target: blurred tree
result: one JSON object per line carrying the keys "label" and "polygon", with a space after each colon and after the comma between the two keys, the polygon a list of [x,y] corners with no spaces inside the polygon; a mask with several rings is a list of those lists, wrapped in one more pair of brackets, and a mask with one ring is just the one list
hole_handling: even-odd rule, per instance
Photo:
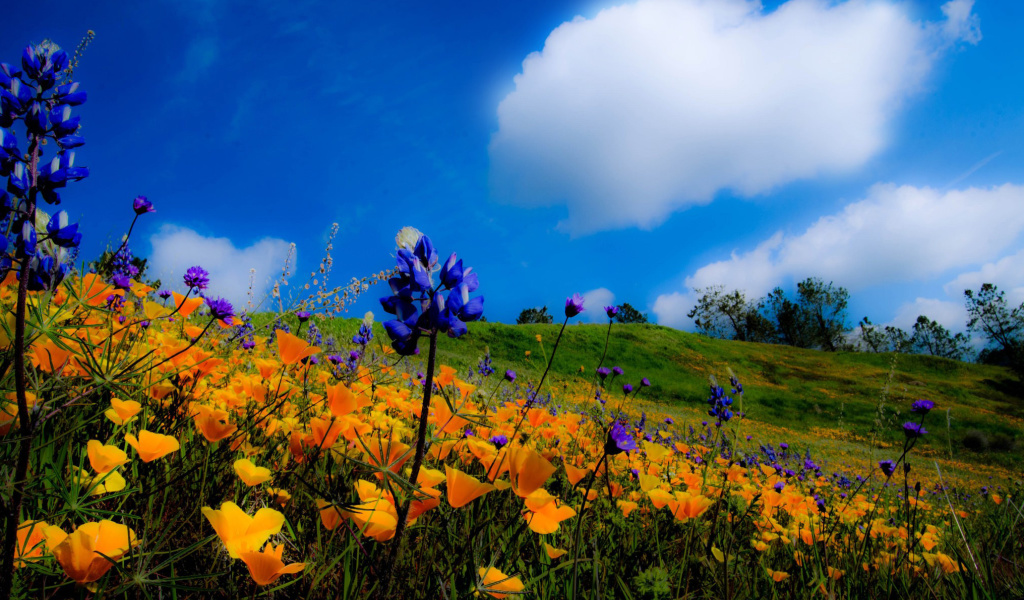
{"label": "blurred tree", "polygon": [[523,309],[516,321],[517,324],[551,324],[553,321],[553,316],[548,313],[546,306],[539,309],[537,308],[531,308]]}
{"label": "blurred tree", "polygon": [[646,313],[641,313],[628,303],[619,304],[619,311],[614,318],[617,322],[626,324],[635,323],[649,323],[649,320]]}

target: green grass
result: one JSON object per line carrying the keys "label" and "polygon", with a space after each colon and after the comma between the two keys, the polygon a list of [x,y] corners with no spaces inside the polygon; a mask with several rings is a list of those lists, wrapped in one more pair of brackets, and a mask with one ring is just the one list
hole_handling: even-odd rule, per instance
{"label": "green grass", "polygon": [[[612,328],[605,366],[621,366],[625,372],[613,388],[624,382],[636,385],[646,376],[653,384],[643,397],[669,411],[674,408],[703,409],[710,375],[726,386],[731,368],[745,386],[743,409],[751,420],[803,432],[823,430],[840,441],[864,444],[874,442],[898,443],[901,423],[909,419],[909,404],[919,398],[932,399],[938,406],[925,425],[932,433],[917,446],[921,452],[968,463],[998,466],[1018,472],[1024,453],[1024,388],[1006,368],[953,361],[929,356],[857,353],[829,353],[784,346],[720,340],[650,324],[628,325],[615,324]],[[468,334],[459,339],[439,338],[439,361],[464,371],[473,368],[489,348],[497,375],[510,368],[531,381],[539,380],[561,325],[508,325],[497,323],[472,323]],[[559,386],[592,379],[604,347],[608,325],[572,324],[566,328],[552,366],[553,385]],[[324,336],[333,335],[347,348],[360,323],[359,319],[339,319],[317,322]],[[978,434],[986,440],[1003,439],[1011,444],[980,451],[968,450],[963,439]],[[374,347],[379,351],[387,336],[378,322]],[[411,360],[425,363],[426,343],[421,341],[421,354]],[[258,314],[255,324],[266,324],[271,317]],[[541,334],[544,348],[535,338]],[[946,409],[951,423],[946,428]]]}

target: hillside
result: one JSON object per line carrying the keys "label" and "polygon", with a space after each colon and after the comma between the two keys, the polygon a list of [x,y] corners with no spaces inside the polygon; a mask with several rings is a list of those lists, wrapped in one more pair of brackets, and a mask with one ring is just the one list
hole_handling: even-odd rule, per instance
{"label": "hillside", "polygon": [[[731,368],[745,387],[742,409],[749,420],[847,444],[895,443],[911,401],[920,398],[932,399],[938,407],[925,426],[932,432],[918,447],[921,452],[973,464],[999,466],[1018,473],[1024,453],[1024,392],[1011,373],[1000,367],[957,362],[928,356],[855,353],[828,353],[783,346],[719,340],[655,325],[613,325],[605,366],[620,366],[624,371],[611,392],[614,398],[623,382],[635,385],[645,376],[652,384],[642,397],[671,414],[679,410],[696,415],[703,411],[710,375],[726,386]],[[470,333],[455,341],[443,336],[439,341],[439,360],[464,372],[475,367],[489,348],[497,377],[509,368],[534,381],[540,377],[558,333],[560,325],[508,325],[497,323],[472,323]],[[604,345],[608,325],[580,324],[567,326],[551,370],[556,386],[591,382]],[[347,343],[359,327],[357,318],[317,322],[325,338],[331,335]],[[376,323],[374,344],[388,341],[382,327]],[[427,344],[421,342],[423,354],[412,360],[423,362]],[[257,317],[258,325],[269,320]]]}

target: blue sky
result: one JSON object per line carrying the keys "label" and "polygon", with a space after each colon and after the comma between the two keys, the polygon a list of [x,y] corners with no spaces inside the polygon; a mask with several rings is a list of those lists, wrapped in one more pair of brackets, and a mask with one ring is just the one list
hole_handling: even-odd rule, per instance
{"label": "blue sky", "polygon": [[[320,262],[332,223],[338,223],[331,283],[340,284],[391,267],[395,232],[410,224],[428,234],[444,256],[453,250],[479,273],[487,318],[511,323],[523,307],[545,305],[557,312],[572,292],[590,292],[592,304],[629,302],[663,324],[687,329],[694,288],[717,283],[758,295],[812,275],[851,289],[850,316],[908,327],[921,312],[959,331],[964,325],[962,290],[990,280],[1024,301],[1024,107],[1022,89],[1024,5],[1016,1],[716,1],[463,3],[235,2],[21,3],[0,23],[0,61],[17,62],[23,45],[49,38],[71,50],[88,28],[97,33],[76,75],[90,95],[81,112],[86,145],[77,154],[93,175],[67,191],[63,207],[82,223],[85,257],[117,241],[130,222],[132,197],[146,194],[158,209],[137,226],[132,245],[166,281],[177,281],[188,266],[201,263],[212,272],[214,291],[242,303],[254,267],[257,292],[266,292],[294,242],[298,266],[287,288],[297,291]],[[378,308],[379,287],[349,309],[353,317]]]}

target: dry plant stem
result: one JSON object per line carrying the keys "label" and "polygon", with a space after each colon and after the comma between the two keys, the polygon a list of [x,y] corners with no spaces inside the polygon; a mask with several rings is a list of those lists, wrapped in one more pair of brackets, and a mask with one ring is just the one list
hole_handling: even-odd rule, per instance
{"label": "dry plant stem", "polygon": [[[424,455],[428,417],[433,385],[437,340],[437,332],[433,331],[430,335],[430,340],[426,375],[423,386],[423,398],[416,444],[416,448],[410,475],[410,481],[415,488]],[[397,510],[398,516],[396,529],[392,544],[384,568],[384,578],[380,588],[382,597],[386,597],[390,590],[394,570],[393,568],[399,554],[406,524],[406,520],[415,490],[409,497],[405,499]]]}
{"label": "dry plant stem", "polygon": [[[20,436],[19,450],[15,471],[11,501],[7,509],[4,538],[0,569],[0,598],[9,598],[13,583],[14,558],[21,505],[23,501],[32,437],[32,430],[27,402],[27,389],[25,369],[25,332],[28,258],[23,244],[17,250],[18,268],[22,274],[19,280],[16,309],[14,353],[15,382],[19,423],[18,431]],[[34,228],[35,222],[36,180],[39,156],[38,138],[33,136],[29,148],[31,185],[26,207],[29,221]]]}

